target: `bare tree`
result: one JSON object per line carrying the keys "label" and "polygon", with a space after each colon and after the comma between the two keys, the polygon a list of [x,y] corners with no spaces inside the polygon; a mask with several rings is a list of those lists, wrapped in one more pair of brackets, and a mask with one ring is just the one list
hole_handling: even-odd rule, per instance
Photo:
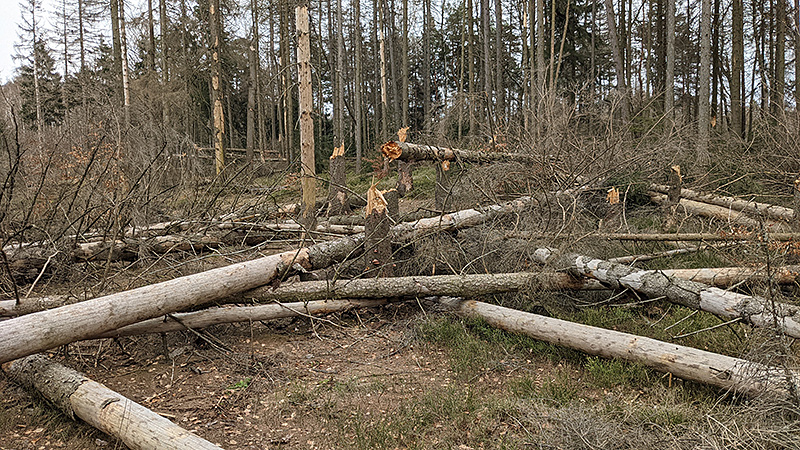
{"label": "bare tree", "polygon": [[620,106],[622,120],[627,121],[629,114],[628,92],[625,73],[623,56],[620,48],[618,34],[617,35],[615,16],[612,0],[605,0],[606,15],[609,35],[609,42],[615,63],[615,69],[617,86],[617,90],[620,96],[621,102]]}
{"label": "bare tree", "polygon": [[215,152],[215,166],[217,175],[223,172],[225,165],[226,135],[223,102],[223,93],[221,83],[221,64],[220,57],[221,35],[221,21],[220,0],[211,0],[209,3],[209,22],[211,34],[211,44],[210,48],[211,58],[212,111]]}
{"label": "bare tree", "polygon": [[732,47],[731,70],[730,88],[731,100],[731,125],[733,132],[739,136],[743,136],[744,126],[743,92],[744,66],[744,39],[743,0],[732,0]]}
{"label": "bare tree", "polygon": [[698,116],[697,121],[698,133],[698,137],[696,145],[696,151],[699,158],[702,162],[707,162],[710,136],[710,113],[709,109],[711,52],[711,0],[702,0],[700,27],[700,61],[698,87]]}
{"label": "bare tree", "polygon": [[308,6],[308,0],[301,0],[296,9],[296,25],[298,38],[297,57],[298,62],[300,139],[301,154],[302,196],[302,222],[307,229],[314,229],[316,191],[315,174],[314,127],[312,115],[313,105],[312,86],[311,88],[310,41]]}

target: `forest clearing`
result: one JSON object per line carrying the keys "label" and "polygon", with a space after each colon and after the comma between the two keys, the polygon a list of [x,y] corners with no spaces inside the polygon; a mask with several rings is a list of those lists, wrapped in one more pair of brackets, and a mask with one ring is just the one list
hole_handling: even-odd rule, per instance
{"label": "forest clearing", "polygon": [[662,0],[395,1],[126,0],[24,1],[21,7],[15,77],[0,86],[0,383],[0,449],[375,449],[800,448],[800,112],[799,61],[800,5],[783,0],[746,4],[740,0],[698,0],[683,4]]}

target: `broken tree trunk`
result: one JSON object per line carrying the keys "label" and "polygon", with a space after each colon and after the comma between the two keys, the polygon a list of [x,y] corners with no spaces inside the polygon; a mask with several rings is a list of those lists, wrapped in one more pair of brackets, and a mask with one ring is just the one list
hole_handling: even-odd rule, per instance
{"label": "broken tree trunk", "polygon": [[534,258],[541,263],[561,269],[566,269],[575,275],[589,276],[607,284],[614,289],[627,288],[652,298],[662,297],[671,302],[712,313],[728,320],[737,319],[756,327],[768,328],[776,327],[787,335],[796,338],[800,337],[800,307],[770,301],[761,297],[746,295],[724,290],[701,283],[681,279],[669,276],[662,271],[641,270],[627,266],[585,256],[570,254],[560,256],[552,249],[542,248],[534,251]]}
{"label": "broken tree trunk", "polygon": [[[754,233],[665,233],[658,234],[656,233],[612,233],[610,234],[596,234],[588,236],[602,239],[611,240],[634,241],[672,241],[676,242],[683,241],[745,241],[753,239],[761,239],[761,235]],[[786,241],[800,239],[800,233],[769,233],[768,237],[770,241]],[[514,234],[508,236],[514,237]]]}
{"label": "broken tree trunk", "polygon": [[769,270],[765,267],[758,268],[752,267],[731,267],[687,269],[670,269],[660,270],[666,275],[722,288],[729,287],[743,282],[760,283],[773,282],[779,284],[794,284],[800,282],[800,266],[785,266],[781,267],[774,267]]}
{"label": "broken tree trunk", "polygon": [[[358,255],[365,236],[360,234],[228,266],[78,303],[27,315],[0,322],[0,363],[87,338],[134,323],[215,301],[265,285],[293,270],[316,270]],[[430,233],[474,226],[491,218],[516,212],[532,204],[534,199],[527,197],[501,204],[485,207],[480,210],[470,209],[443,216],[398,224],[391,229],[395,239],[402,241],[412,240]]]}
{"label": "broken tree trunk", "polygon": [[473,163],[516,162],[525,164],[538,165],[540,160],[530,155],[518,153],[507,153],[480,151],[471,151],[426,145],[401,142],[389,141],[381,147],[382,154],[391,160],[412,161],[430,160],[435,161],[453,161],[458,160]]}
{"label": "broken tree trunk", "polygon": [[71,418],[77,417],[107,434],[116,437],[131,449],[149,449],[156,450],[169,449],[202,450],[221,449],[217,446],[178,426],[169,420],[74,370],[61,365],[42,355],[34,355],[18,360],[6,366],[5,371],[14,381],[38,392]]}
{"label": "broken tree trunk", "polygon": [[327,213],[328,217],[349,214],[350,210],[346,187],[346,160],[344,156],[344,143],[339,147],[335,148],[329,160],[329,175],[330,179],[328,197],[328,209]]}
{"label": "broken tree trunk", "polygon": [[[744,213],[733,209],[707,203],[681,198],[677,208],[678,213],[682,210],[685,214],[698,215],[706,217],[719,219],[727,223],[746,226],[755,229],[760,229],[761,222],[748,216]],[[667,195],[651,192],[651,200],[655,203],[662,206],[668,206],[669,202]],[[785,228],[784,223],[773,221],[764,221],[765,227],[771,231],[781,230]],[[682,192],[686,193],[686,188]]]}
{"label": "broken tree trunk", "polygon": [[436,174],[434,194],[435,204],[435,208],[440,211],[446,212],[450,204],[451,192],[453,186],[450,174],[449,175],[450,166],[450,162],[446,160],[436,164],[435,172]]}
{"label": "broken tree trunk", "polygon": [[[773,220],[792,221],[794,214],[793,209],[770,204],[756,202],[738,199],[733,197],[721,196],[698,192],[690,189],[683,188],[680,192],[681,197],[690,200],[718,206],[752,214],[758,217],[768,218]],[[650,186],[650,190],[657,192],[666,194],[670,192],[670,186],[654,184]]]}
{"label": "broken tree trunk", "polygon": [[523,334],[535,339],[607,358],[615,358],[638,363],[659,371],[673,374],[683,379],[703,383],[723,389],[752,396],[769,392],[785,398],[800,389],[800,380],[797,375],[782,368],[772,367],[736,358],[639,336],[542,316],[484,303],[450,298],[440,299],[441,303],[463,315],[481,318],[493,326],[510,332]]}
{"label": "broken tree trunk", "polygon": [[374,185],[369,188],[367,195],[368,199],[365,218],[365,232],[364,255],[365,261],[364,270],[369,276],[380,277],[391,277],[393,273],[392,248],[390,235],[391,221],[389,217],[387,203],[380,191]]}
{"label": "broken tree trunk", "polygon": [[329,300],[305,301],[290,303],[277,303],[265,305],[249,306],[228,306],[216,307],[194,312],[170,314],[162,318],[151,319],[104,333],[92,338],[110,338],[151,333],[159,333],[192,329],[198,329],[214,325],[229,323],[261,321],[305,315],[322,315],[357,308],[364,308],[378,306],[388,303],[385,299],[377,300],[373,299],[363,300]]}
{"label": "broken tree trunk", "polygon": [[398,179],[396,189],[400,197],[405,197],[405,195],[413,190],[413,172],[412,163],[404,161],[398,161]]}

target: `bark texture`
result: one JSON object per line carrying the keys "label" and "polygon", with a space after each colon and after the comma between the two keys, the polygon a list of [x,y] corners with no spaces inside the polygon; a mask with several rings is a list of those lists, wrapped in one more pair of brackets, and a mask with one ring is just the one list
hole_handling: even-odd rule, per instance
{"label": "bark texture", "polygon": [[[680,196],[687,199],[695,201],[723,207],[774,220],[780,220],[789,222],[793,220],[794,214],[794,209],[770,204],[744,200],[726,196],[720,196],[698,192],[690,189],[682,188]],[[650,186],[650,190],[662,193],[670,193],[670,187],[655,184]]]}
{"label": "bark texture", "polygon": [[219,447],[176,425],[167,419],[71,369],[56,363],[42,355],[33,355],[13,362],[5,368],[5,372],[16,382],[36,391],[49,400],[71,418],[77,417],[105,433],[118,438],[131,449],[220,450]]}
{"label": "bark texture", "polygon": [[508,153],[481,151],[471,151],[403,142],[390,141],[381,146],[381,151],[385,157],[402,161],[419,161],[423,160],[434,161],[463,161],[473,163],[518,162],[526,164],[538,164],[538,160],[530,155],[519,153]]}
{"label": "bark texture", "polygon": [[635,335],[575,323],[475,301],[466,301],[451,298],[440,300],[442,304],[466,316],[482,318],[493,326],[510,332],[523,334],[538,340],[578,350],[587,354],[636,362],[661,372],[673,374],[682,379],[703,383],[722,389],[754,396],[767,392],[780,397],[788,397],[800,387],[800,380],[795,372],[787,373],[783,368],[771,367],[740,359]]}
{"label": "bark texture", "polygon": [[781,303],[773,303],[764,298],[727,291],[701,283],[671,277],[662,271],[641,270],[631,267],[585,256],[570,254],[558,256],[552,249],[537,249],[534,256],[538,262],[560,269],[565,269],[574,275],[587,276],[597,279],[615,289],[627,288],[652,298],[664,297],[668,301],[688,307],[712,313],[728,320],[737,319],[756,327],[770,328],[776,326],[782,332],[791,337],[800,337],[800,307]]}

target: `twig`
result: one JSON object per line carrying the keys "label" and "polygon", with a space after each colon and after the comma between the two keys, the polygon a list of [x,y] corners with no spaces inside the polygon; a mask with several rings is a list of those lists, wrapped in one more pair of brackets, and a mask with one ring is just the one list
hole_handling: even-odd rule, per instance
{"label": "twig", "polygon": [[688,333],[671,337],[674,339],[679,339],[687,337],[701,333],[707,331],[709,331],[735,323],[742,319],[738,317],[729,321],[709,327],[708,327]]}

